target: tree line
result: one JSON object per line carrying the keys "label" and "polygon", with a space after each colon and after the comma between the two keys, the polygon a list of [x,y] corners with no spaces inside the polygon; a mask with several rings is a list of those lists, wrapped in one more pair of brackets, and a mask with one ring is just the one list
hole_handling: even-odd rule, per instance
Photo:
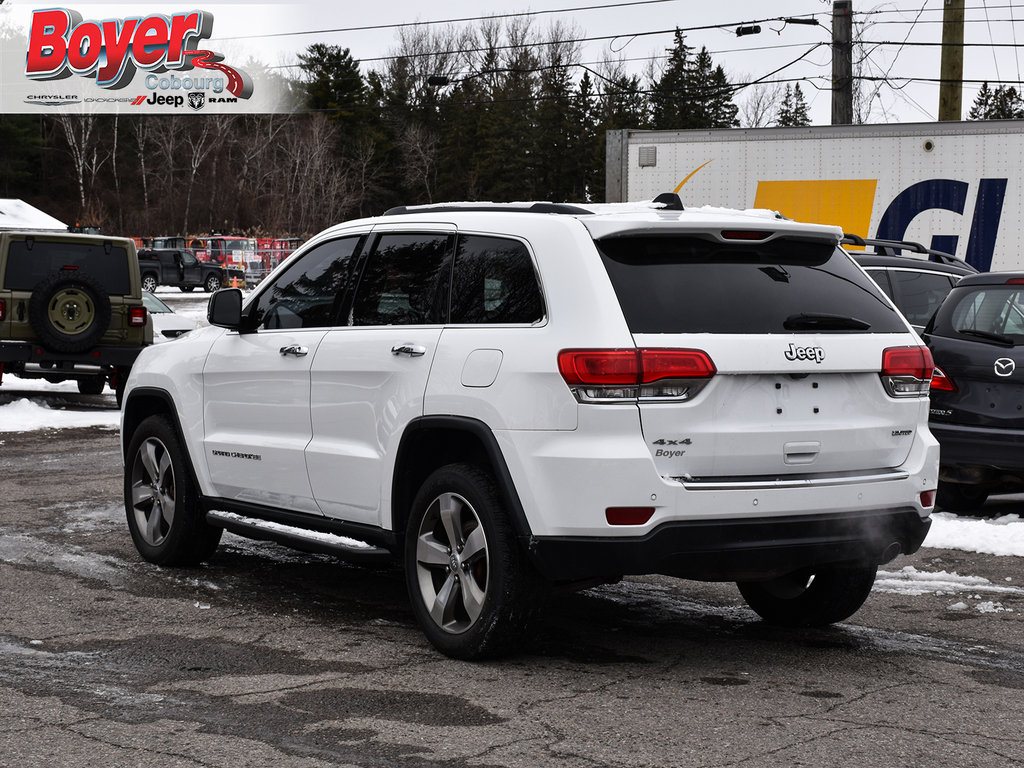
{"label": "tree line", "polygon": [[579,30],[556,24],[540,35],[526,21],[488,20],[473,28],[402,28],[395,54],[377,68],[365,71],[348,49],[315,43],[300,54],[295,77],[287,83],[301,98],[307,110],[292,115],[86,115],[4,116],[0,121],[0,197],[19,197],[66,221],[121,235],[162,235],[210,232],[305,236],[340,220],[380,213],[390,207],[453,200],[601,201],[604,196],[604,132],[624,128],[674,129],[735,127],[745,125],[802,125],[810,123],[800,87],[758,91],[765,101],[758,113],[742,114],[736,102],[737,88],[704,47],[696,51],[678,30],[665,63],[650,62],[644,75],[628,74],[624,63],[580,64]]}

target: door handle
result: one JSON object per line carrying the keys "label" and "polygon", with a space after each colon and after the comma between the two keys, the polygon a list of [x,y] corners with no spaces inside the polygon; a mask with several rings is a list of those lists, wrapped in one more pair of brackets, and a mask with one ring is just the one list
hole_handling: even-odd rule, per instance
{"label": "door handle", "polygon": [[412,343],[406,343],[393,346],[391,350],[394,355],[406,355],[412,357],[417,357],[425,355],[426,351],[426,347]]}
{"label": "door handle", "polygon": [[282,356],[291,356],[300,357],[308,355],[308,348],[297,344],[282,346],[279,351]]}

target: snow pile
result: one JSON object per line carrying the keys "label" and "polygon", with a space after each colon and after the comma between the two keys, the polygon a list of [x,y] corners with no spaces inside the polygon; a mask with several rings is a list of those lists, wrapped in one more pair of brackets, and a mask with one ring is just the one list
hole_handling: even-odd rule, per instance
{"label": "snow pile", "polygon": [[932,526],[924,543],[925,547],[960,550],[1004,556],[1024,556],[1024,521],[1016,514],[1010,514],[991,519],[962,518],[947,512],[932,514]]}
{"label": "snow pile", "polygon": [[99,426],[114,429],[119,428],[120,410],[110,410],[80,411],[74,410],[55,410],[33,402],[26,398],[22,398],[0,407],[0,432],[22,432],[43,429],[56,429]]}
{"label": "snow pile", "polygon": [[[978,593],[983,592],[1005,594],[1024,594],[1024,589],[1012,586],[997,585],[982,577],[976,576],[961,576],[955,572],[951,573],[945,571],[931,572],[921,571],[912,566],[907,566],[895,572],[879,570],[874,587],[878,591],[915,596],[926,594],[949,595],[965,592]],[[973,594],[974,599],[980,599],[980,594]],[[958,610],[952,606],[951,610]]]}

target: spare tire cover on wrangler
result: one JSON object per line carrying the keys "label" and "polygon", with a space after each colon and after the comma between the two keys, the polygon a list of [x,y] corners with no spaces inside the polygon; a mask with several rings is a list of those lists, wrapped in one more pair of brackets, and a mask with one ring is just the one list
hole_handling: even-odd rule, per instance
{"label": "spare tire cover on wrangler", "polygon": [[87,350],[95,346],[109,327],[112,309],[109,297],[97,281],[88,275],[79,273],[72,275],[62,272],[40,281],[32,292],[29,303],[29,323],[44,347],[56,352],[75,353]]}

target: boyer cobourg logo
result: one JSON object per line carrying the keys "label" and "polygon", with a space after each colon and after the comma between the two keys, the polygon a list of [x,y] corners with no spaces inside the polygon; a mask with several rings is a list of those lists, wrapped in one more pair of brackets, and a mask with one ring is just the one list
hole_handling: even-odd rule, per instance
{"label": "boyer cobourg logo", "polygon": [[127,18],[85,21],[77,11],[61,8],[33,11],[26,62],[25,76],[33,81],[61,80],[75,75],[93,80],[101,89],[118,90],[132,85],[140,71],[145,73],[141,84],[154,94],[149,98],[128,99],[134,104],[148,103],[180,106],[186,103],[193,109],[199,109],[207,102],[232,102],[252,96],[253,84],[248,74],[223,63],[223,56],[211,50],[199,48],[201,41],[212,35],[214,17],[209,11],[195,10],[166,16],[161,14]]}

